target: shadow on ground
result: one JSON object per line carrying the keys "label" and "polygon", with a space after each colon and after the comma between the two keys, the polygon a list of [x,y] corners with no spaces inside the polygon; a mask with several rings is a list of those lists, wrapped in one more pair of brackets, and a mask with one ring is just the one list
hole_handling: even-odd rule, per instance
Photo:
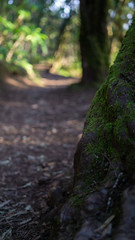
{"label": "shadow on ground", "polygon": [[[8,239],[12,240],[34,240],[41,239],[48,240],[51,229],[51,219],[54,215],[55,210],[58,204],[67,194],[69,184],[72,182],[73,170],[73,158],[76,147],[82,132],[85,116],[95,92],[94,90],[81,89],[77,91],[67,88],[67,86],[78,81],[77,79],[66,78],[44,72],[42,72],[42,84],[31,82],[26,78],[16,77],[7,79],[7,85],[0,95],[0,126],[1,130],[0,135],[0,174],[1,178],[0,185],[0,235],[2,240]],[[54,199],[49,198],[51,191],[55,192]]]}

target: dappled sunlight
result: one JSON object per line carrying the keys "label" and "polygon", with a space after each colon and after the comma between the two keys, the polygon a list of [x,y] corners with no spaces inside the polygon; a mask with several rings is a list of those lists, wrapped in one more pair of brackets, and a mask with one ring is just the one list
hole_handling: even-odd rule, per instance
{"label": "dappled sunlight", "polygon": [[[20,88],[16,87],[8,88],[8,95],[0,96],[0,112],[1,110],[0,125],[1,130],[0,135],[0,164],[1,186],[1,197],[4,201],[5,197],[10,199],[11,203],[9,207],[14,210],[18,214],[16,218],[20,224],[19,214],[24,213],[24,221],[30,221],[30,229],[32,228],[30,217],[36,221],[40,217],[41,211],[48,208],[46,203],[49,191],[56,188],[60,181],[60,179],[64,179],[63,183],[70,183],[73,175],[73,160],[76,146],[82,134],[83,124],[86,112],[89,106],[89,100],[93,97],[94,93],[89,94],[88,91],[80,95],[80,91],[76,92],[69,91],[65,88],[57,88],[57,91],[55,90],[37,87]],[[7,211],[4,215],[5,220],[10,217],[14,220],[14,214],[9,215]],[[34,207],[32,213],[26,211],[26,208],[29,209]],[[23,205],[19,205],[19,211],[16,207],[18,203]],[[37,211],[37,207],[41,209]],[[37,227],[37,223],[33,225]],[[26,227],[23,223],[22,227]]]}
{"label": "dappled sunlight", "polygon": [[[0,138],[0,143],[4,145],[8,145],[12,147],[16,145],[21,144],[22,148],[25,147],[39,147],[44,148],[48,147],[52,148],[52,145],[57,147],[58,146],[65,146],[63,147],[70,145],[73,141],[73,137],[77,142],[80,138],[81,132],[83,129],[83,122],[78,120],[74,120],[63,121],[59,123],[61,124],[54,124],[54,127],[49,126],[49,128],[47,123],[40,123],[40,122],[36,124],[27,124],[23,123],[22,127],[20,129],[20,124],[16,121],[13,126],[13,124],[9,124],[2,123],[0,122],[1,131]],[[20,108],[22,106],[18,103],[10,105],[16,107]],[[75,138],[73,136],[77,131],[78,133]],[[40,139],[39,137],[40,134]]]}
{"label": "dappled sunlight", "polygon": [[45,87],[45,83],[44,80],[40,79],[39,79],[36,81],[32,81],[29,79],[27,78],[29,77],[23,77],[17,76],[17,78],[9,77],[7,77],[5,81],[6,83],[7,84],[11,86],[24,89],[32,87]]}
{"label": "dappled sunlight", "polygon": [[35,66],[36,68],[40,73],[42,78],[41,79],[42,83],[44,83],[44,87],[48,88],[65,87],[69,86],[73,84],[81,82],[79,81],[81,80],[77,78],[67,77],[54,73],[50,71],[49,70],[49,65],[42,64],[38,64]]}
{"label": "dappled sunlight", "polygon": [[[116,218],[121,213],[121,209],[115,213],[115,201],[120,199],[120,195],[129,182],[126,176],[130,167],[130,161],[121,167],[126,156],[126,142],[129,146],[134,137],[134,122],[127,116],[126,123],[117,117],[117,108],[113,89],[105,84],[109,84],[116,88],[119,98],[119,81],[131,83],[133,79],[132,69],[134,61],[133,54],[128,54],[133,49],[134,41],[130,43],[132,48],[128,49],[130,37],[134,36],[133,27],[126,40],[127,42],[120,53],[123,57],[119,57],[115,63],[114,70],[121,59],[121,70],[125,68],[125,72],[112,70],[109,74],[113,74],[113,80],[118,80],[115,85],[108,79],[99,91],[90,109],[91,102],[99,85],[105,81],[109,66],[114,60],[119,49],[125,34],[132,22],[135,4],[133,0],[109,1],[109,6],[107,2],[82,0],[40,0],[28,1],[10,0],[6,1],[1,0],[0,33],[0,130],[0,240],[32,240],[67,239],[71,238],[78,239],[83,238],[96,239],[112,236]],[[126,92],[122,84],[122,106],[131,94]],[[121,125],[125,124],[124,133]],[[130,111],[130,103],[126,108]],[[115,121],[110,122],[113,118],[112,109]],[[124,145],[125,150],[120,157]],[[118,160],[118,165],[113,158]],[[130,60],[132,64],[129,68]],[[131,150],[131,159],[133,154]],[[76,233],[80,228],[80,232]]]}
{"label": "dappled sunlight", "polygon": [[54,75],[54,78],[50,80],[49,80],[46,78],[42,78],[42,81],[43,79],[45,83],[45,87],[48,88],[50,88],[63,87],[70,86],[72,84],[79,83],[79,79],[69,78],[66,80],[64,78],[60,80],[56,80]]}
{"label": "dappled sunlight", "polygon": [[75,78],[65,77],[60,75],[48,73],[47,74],[45,70],[43,71],[39,70],[41,71],[41,75],[43,75],[43,77],[39,78],[37,78],[34,82],[34,78],[32,82],[28,77],[23,77],[19,76],[15,77],[8,77],[5,79],[5,83],[8,85],[18,88],[23,89],[31,88],[32,87],[49,88],[55,88],[66,87],[76,83],[79,83],[80,81],[80,79]]}
{"label": "dappled sunlight", "polygon": [[[72,173],[73,159],[76,146],[80,138],[82,133],[85,115],[89,107],[90,93],[86,90],[84,95],[80,96],[80,92],[74,92],[59,88],[55,91],[50,88],[47,91],[46,88],[34,87],[22,88],[12,86],[12,88],[8,88],[8,96],[1,98],[0,103],[1,116],[0,121],[1,132],[0,135],[1,153],[0,151],[1,165],[3,166],[10,165],[13,169],[16,168],[15,172],[21,165],[22,171],[21,176],[25,173],[26,163],[35,164],[27,169],[29,175],[28,179],[32,176],[38,174],[42,174],[46,176],[57,175],[57,173],[62,172],[68,175]],[[54,171],[48,173],[53,167]],[[68,82],[67,78],[62,81]],[[91,98],[93,97],[94,93],[91,93]],[[50,79],[49,82],[54,81]],[[18,81],[22,81],[22,77],[21,79]]]}
{"label": "dappled sunlight", "polygon": [[6,78],[6,83],[12,86],[19,88],[26,88],[26,85],[22,82],[24,81],[20,82],[18,80],[14,80],[16,79],[9,77],[11,78],[7,77],[9,78]]}
{"label": "dappled sunlight", "polygon": [[[80,89],[76,91],[71,88],[66,88],[72,83],[78,82],[80,80],[65,77],[55,74],[48,73],[45,69],[41,69],[42,79],[38,82],[31,82],[28,78],[15,76],[7,78],[5,87],[0,96],[0,129],[0,164],[1,186],[0,191],[2,203],[9,207],[9,211],[3,211],[3,222],[7,227],[7,219],[11,219],[14,228],[17,229],[22,225],[22,230],[25,234],[26,223],[29,231],[29,236],[34,234],[34,240],[35,240],[35,226],[36,230],[39,224],[42,212],[50,211],[47,203],[50,192],[58,188],[62,178],[62,184],[65,188],[71,184],[73,176],[73,160],[77,144],[81,137],[86,113],[89,107],[91,99],[93,98],[95,91],[84,89]],[[18,225],[13,224],[17,219]],[[8,203],[6,199],[10,199]],[[17,237],[17,240],[22,238]]]}

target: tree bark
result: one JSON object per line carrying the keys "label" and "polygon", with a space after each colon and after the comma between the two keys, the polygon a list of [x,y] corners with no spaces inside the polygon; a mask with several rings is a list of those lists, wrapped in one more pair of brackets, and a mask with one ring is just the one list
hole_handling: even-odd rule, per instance
{"label": "tree bark", "polygon": [[54,53],[55,51],[55,56],[57,56],[57,53],[59,49],[60,43],[61,43],[64,32],[67,26],[70,22],[72,15],[70,14],[68,18],[64,18],[60,27],[56,42],[55,46],[55,50]]}
{"label": "tree bark", "polygon": [[80,46],[82,61],[82,68],[83,72],[82,77],[82,84],[88,84],[99,83],[103,82],[104,79],[106,75],[109,63],[109,52],[108,48],[107,27],[107,21],[108,5],[108,1],[106,0],[102,1],[98,0],[90,0],[92,1],[84,0],[80,0],[80,15],[81,19],[80,38]]}
{"label": "tree bark", "polygon": [[87,115],[82,138],[78,145],[74,161],[74,188],[69,200],[64,206],[61,212],[61,224],[64,235],[60,234],[58,239],[71,240],[69,239],[80,240],[103,240],[107,239],[116,240],[128,240],[135,239],[135,233],[134,229],[135,223],[135,163],[135,30],[135,16],[133,22],[127,33],[117,57],[109,72],[107,79],[97,93],[92,103]]}

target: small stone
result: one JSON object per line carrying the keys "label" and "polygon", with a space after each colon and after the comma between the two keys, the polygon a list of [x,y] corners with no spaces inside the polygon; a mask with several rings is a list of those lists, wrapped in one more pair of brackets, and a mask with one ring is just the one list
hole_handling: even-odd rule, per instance
{"label": "small stone", "polygon": [[41,144],[40,142],[40,147],[46,147],[46,145],[43,141]]}
{"label": "small stone", "polygon": [[4,161],[0,161],[0,165],[4,165],[2,166],[10,164],[10,160],[6,160]]}
{"label": "small stone", "polygon": [[55,128],[52,128],[52,133],[54,133],[54,134],[58,132],[59,131]]}

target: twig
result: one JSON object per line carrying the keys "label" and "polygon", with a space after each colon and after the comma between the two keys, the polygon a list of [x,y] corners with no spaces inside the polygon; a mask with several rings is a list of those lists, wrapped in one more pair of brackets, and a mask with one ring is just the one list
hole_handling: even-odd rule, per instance
{"label": "twig", "polygon": [[104,230],[111,222],[115,217],[115,215],[113,215],[109,217],[103,224],[104,225],[101,225],[97,230],[96,228],[95,232],[99,232]]}
{"label": "twig", "polygon": [[10,200],[8,200],[0,204],[0,208],[2,208],[8,204],[8,203],[12,201]]}

